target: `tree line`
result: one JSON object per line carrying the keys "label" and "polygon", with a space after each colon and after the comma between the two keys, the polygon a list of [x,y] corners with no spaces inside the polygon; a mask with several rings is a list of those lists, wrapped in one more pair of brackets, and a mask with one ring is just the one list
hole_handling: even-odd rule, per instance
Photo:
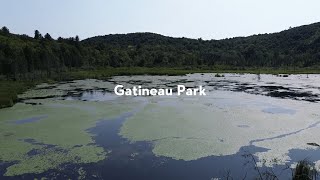
{"label": "tree line", "polygon": [[294,67],[299,68],[318,67],[320,63],[320,23],[313,24],[289,29],[278,33],[253,35],[248,37],[241,37],[219,40],[209,40],[181,38],[174,38],[152,33],[141,33],[119,34],[93,37],[80,41],[78,36],[67,38],[59,38],[55,40],[47,32],[44,36],[36,29],[32,38],[26,35],[18,35],[11,33],[7,27],[3,27],[0,31],[0,74],[6,77],[15,79],[22,78],[32,79],[41,76],[46,77],[73,69],[92,69],[104,67],[174,67],[208,69],[213,68],[238,69],[267,67],[280,68]]}

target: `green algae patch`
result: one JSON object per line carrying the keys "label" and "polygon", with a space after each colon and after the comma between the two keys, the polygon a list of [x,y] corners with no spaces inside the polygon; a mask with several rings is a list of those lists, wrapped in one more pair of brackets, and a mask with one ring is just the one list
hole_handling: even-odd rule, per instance
{"label": "green algae patch", "polygon": [[20,175],[26,173],[41,173],[46,171],[50,169],[58,169],[62,164],[69,163],[92,163],[100,161],[106,158],[107,154],[101,147],[93,146],[89,146],[77,147],[69,149],[60,149],[52,148],[48,149],[44,148],[37,150],[38,155],[31,156],[24,159],[18,163],[11,166],[7,169],[6,176],[13,176]]}
{"label": "green algae patch", "polygon": [[132,141],[151,141],[155,143],[153,151],[156,155],[170,157],[174,159],[191,160],[195,160],[199,158],[214,155],[222,155],[231,154],[238,151],[241,146],[240,144],[231,146],[227,143],[221,142],[220,136],[216,135],[224,128],[229,129],[231,132],[234,128],[225,122],[221,121],[227,115],[221,110],[217,109],[213,111],[207,107],[201,104],[195,105],[192,103],[179,102],[179,100],[172,100],[176,102],[171,106],[164,106],[157,103],[153,103],[147,106],[143,111],[139,112],[133,117],[127,120],[123,125],[120,132],[122,136]]}
{"label": "green algae patch", "polygon": [[112,82],[110,82],[99,80],[91,79],[87,79],[85,80],[77,80],[52,84],[43,83],[38,85],[33,89],[27,91],[22,94],[18,95],[18,98],[23,100],[32,99],[44,99],[62,97],[68,95],[68,93],[77,94],[87,91],[97,90],[101,90],[109,92],[113,91],[114,85]]}
{"label": "green algae patch", "polygon": [[[202,98],[196,97],[150,97],[150,104],[134,116],[128,119],[122,126],[120,131],[120,135],[133,142],[142,141],[152,142],[154,145],[152,150],[155,155],[169,157],[173,159],[188,161],[210,156],[219,156],[232,155],[238,153],[240,148],[252,145],[270,150],[256,154],[260,160],[278,158],[283,164],[289,159],[288,152],[293,147],[297,149],[305,149],[309,146],[304,142],[317,142],[316,137],[318,136],[306,135],[306,133],[316,131],[319,121],[317,109],[313,104],[290,100],[276,99],[268,97],[259,97],[262,101],[256,101],[257,96],[248,94],[223,92],[216,91],[213,95]],[[268,106],[286,107],[297,111],[293,114],[283,113],[279,114],[267,113],[263,111]]]}
{"label": "green algae patch", "polygon": [[24,99],[31,98],[29,99],[36,98],[40,98],[53,97],[57,97],[62,96],[66,94],[66,92],[61,91],[54,89],[34,89],[30,90],[18,96],[19,98]]}
{"label": "green algae patch", "polygon": [[[57,169],[60,165],[70,163],[94,163],[105,159],[108,153],[103,148],[96,145],[93,139],[93,135],[88,130],[96,125],[97,121],[116,117],[125,112],[131,111],[134,104],[125,102],[114,104],[106,102],[93,102],[73,101],[51,100],[34,100],[34,102],[43,104],[35,106],[19,103],[10,108],[0,110],[0,161],[7,162],[12,162],[16,163],[7,168],[6,176],[14,176],[29,173],[41,173],[51,169]],[[45,117],[39,121],[20,124],[16,121],[18,121],[39,116]]]}
{"label": "green algae patch", "polygon": [[195,139],[174,138],[170,139],[157,141],[153,150],[153,152],[157,155],[169,157],[178,160],[182,159],[187,161],[191,160],[195,160],[200,158],[209,156],[214,155],[218,155],[223,152],[219,152],[218,148],[222,146],[222,143],[217,142],[213,143],[207,140]]}

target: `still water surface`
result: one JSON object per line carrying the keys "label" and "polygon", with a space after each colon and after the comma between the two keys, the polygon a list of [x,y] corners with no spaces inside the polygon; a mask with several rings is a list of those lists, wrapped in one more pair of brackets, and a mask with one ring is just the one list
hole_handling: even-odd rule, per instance
{"label": "still water surface", "polygon": [[[270,75],[228,74],[219,78],[211,74],[192,74],[184,76],[118,76],[107,81],[93,80],[86,80],[63,82],[52,85],[43,84],[20,96],[21,102],[14,106],[0,111],[1,134],[0,175],[1,179],[15,179],[23,177],[29,179],[45,177],[52,178],[111,179],[207,179],[232,177],[236,179],[245,178],[252,179],[258,176],[255,165],[263,172],[272,170],[279,178],[290,178],[291,170],[287,167],[293,167],[297,161],[307,159],[318,165],[320,158],[319,148],[306,143],[319,143],[320,131],[319,100],[320,88],[319,75],[292,75],[288,77],[282,77]],[[174,88],[179,84],[192,88],[201,85],[206,89],[207,96],[203,97],[198,96],[138,97],[121,97],[114,95],[113,89],[116,84],[121,84],[128,88],[139,85],[145,88]],[[25,168],[28,163],[42,164],[38,161],[52,164],[44,167],[34,166]],[[15,146],[21,150],[14,150]]]}

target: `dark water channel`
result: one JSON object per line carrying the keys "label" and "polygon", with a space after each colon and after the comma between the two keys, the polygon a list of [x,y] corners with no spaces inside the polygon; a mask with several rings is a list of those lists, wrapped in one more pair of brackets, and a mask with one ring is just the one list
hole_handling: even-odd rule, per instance
{"label": "dark water channel", "polygon": [[[243,147],[236,154],[223,156],[211,156],[191,161],[175,160],[170,158],[155,156],[152,151],[153,147],[153,143],[144,141],[138,142],[131,142],[119,135],[119,131],[123,123],[140,109],[138,107],[135,111],[122,114],[114,119],[100,120],[94,128],[88,129],[88,132],[94,134],[94,139],[97,144],[105,149],[109,153],[107,158],[99,163],[85,164],[66,164],[62,166],[61,170],[51,170],[41,174],[27,174],[22,176],[12,177],[4,177],[5,168],[13,163],[0,163],[0,179],[31,179],[45,177],[52,179],[78,179],[79,177],[85,179],[116,179],[163,180],[175,180],[179,179],[188,180],[201,180],[226,179],[231,177],[234,179],[254,179],[260,177],[254,162],[257,158],[251,154],[259,152],[264,152],[269,150],[252,145],[252,143],[269,139],[260,139],[251,141],[251,145]],[[293,149],[288,153],[291,160],[288,164],[289,165],[306,158],[311,161],[320,160],[320,150],[299,150]],[[283,165],[277,165],[271,168],[267,167],[258,168],[261,173],[272,170],[279,179],[290,179],[292,171]],[[99,99],[104,96],[100,92],[91,93],[82,95],[67,97],[70,99],[81,99],[85,101],[95,99]],[[267,113],[278,114],[294,114],[295,111],[284,108],[270,108],[263,111]],[[28,119],[24,119],[16,121],[17,124],[30,123],[46,118],[46,115]],[[249,89],[240,84],[235,91],[243,91]],[[213,85],[218,87],[219,83],[223,85],[228,84],[219,82]],[[106,96],[104,99],[109,100]],[[81,169],[81,174],[78,170]]]}

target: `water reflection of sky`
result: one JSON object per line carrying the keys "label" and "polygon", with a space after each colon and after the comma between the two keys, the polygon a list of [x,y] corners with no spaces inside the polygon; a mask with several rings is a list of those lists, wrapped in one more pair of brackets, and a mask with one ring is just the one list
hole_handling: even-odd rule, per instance
{"label": "water reflection of sky", "polygon": [[15,124],[23,124],[36,122],[41,120],[47,118],[47,115],[41,115],[39,116],[34,117],[23,119],[17,120],[16,119]]}
{"label": "water reflection of sky", "polygon": [[295,114],[296,111],[292,109],[289,109],[281,107],[269,107],[271,108],[266,108],[262,110],[262,111],[266,113],[277,114],[289,114],[291,115]]}
{"label": "water reflection of sky", "polygon": [[[221,134],[216,134],[217,138],[225,131],[230,132],[229,136],[243,136],[243,138],[236,139],[219,138],[220,143],[230,143],[241,144],[241,149],[229,155],[211,155],[191,161],[175,160],[169,157],[155,155],[153,151],[154,145],[152,141],[144,140],[133,142],[119,135],[119,131],[125,121],[129,121],[135,114],[130,112],[108,121],[101,121],[91,131],[95,136],[96,142],[107,150],[112,150],[111,157],[100,164],[88,166],[84,165],[89,172],[95,168],[101,170],[106,167],[106,172],[101,171],[103,177],[108,178],[121,177],[125,178],[136,177],[140,179],[164,179],[181,179],[186,179],[222,177],[228,168],[233,172],[234,177],[244,176],[242,169],[246,160],[241,156],[247,152],[254,154],[256,159],[260,161],[264,158],[283,157],[284,162],[291,164],[306,158],[314,162],[320,161],[319,150],[306,144],[309,143],[318,143],[317,130],[320,118],[317,112],[318,104],[295,100],[290,96],[285,99],[268,97],[269,91],[286,92],[311,92],[315,95],[319,95],[319,84],[317,80],[320,75],[311,75],[307,77],[303,75],[292,75],[286,78],[269,75],[261,75],[259,81],[255,75],[238,75],[228,74],[223,78],[217,78],[210,74],[196,74],[187,76],[165,77],[149,76],[113,77],[112,82],[131,85],[142,82],[145,87],[162,87],[166,84],[171,87],[181,83],[189,86],[204,85],[210,91],[206,97],[188,97],[184,96],[158,97],[119,97],[110,92],[113,87],[108,87],[110,91],[96,90],[86,90],[67,96],[64,100],[101,101],[128,101],[137,100],[137,106],[144,102],[156,105],[160,108],[167,107],[175,109],[179,112],[192,111],[192,109],[186,109],[186,105],[192,105],[212,110],[223,109],[226,113],[226,118],[233,118],[234,122],[224,119],[225,123],[229,123],[234,127],[233,131],[221,130]],[[44,115],[15,121],[19,124],[36,122],[46,117]],[[250,136],[250,142],[242,141],[246,136]],[[143,133],[145,124],[141,124],[141,133]],[[151,166],[157,162],[161,162],[159,166]],[[247,171],[254,174],[253,170],[248,167]],[[284,177],[288,177],[290,173],[284,173]],[[156,113],[157,109],[149,110]],[[135,152],[139,154],[132,157]],[[269,117],[270,123],[266,122]],[[286,124],[281,121],[290,122]],[[282,164],[280,168],[286,167]],[[238,132],[245,132],[239,135]],[[212,114],[213,119],[216,114]],[[271,130],[262,132],[267,129]]]}

